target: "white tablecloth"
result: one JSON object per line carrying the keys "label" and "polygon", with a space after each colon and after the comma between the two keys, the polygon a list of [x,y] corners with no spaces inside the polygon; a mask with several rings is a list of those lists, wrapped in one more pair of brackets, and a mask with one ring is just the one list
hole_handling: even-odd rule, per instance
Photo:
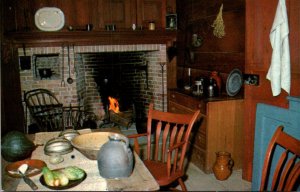
{"label": "white tablecloth", "polygon": [[[63,155],[64,161],[56,165],[51,164],[49,161],[50,157],[44,154],[44,146],[39,146],[33,151],[31,159],[39,159],[45,161],[47,165],[51,170],[73,165],[77,166],[83,169],[87,174],[87,178],[78,185],[66,190],[73,191],[138,191],[154,191],[159,190],[159,186],[153,177],[136,153],[134,153],[135,165],[132,173],[130,177],[115,179],[105,179],[101,177],[98,168],[96,160],[90,160],[83,155],[75,149],[70,153]],[[36,133],[34,142],[37,144],[44,144],[50,139],[59,135],[59,132],[46,132],[42,133]],[[41,184],[39,180],[42,174],[41,172],[40,174],[32,177],[29,177],[38,185],[38,191],[49,191],[51,190]],[[17,191],[31,191],[31,189],[22,179],[17,187]],[[88,133],[92,131],[89,128],[84,130],[80,130],[80,133]]]}
{"label": "white tablecloth", "polygon": [[[75,149],[70,153],[63,155],[64,161],[58,164],[54,165],[49,162],[50,156],[44,154],[44,146],[38,146],[35,151],[33,151],[31,159],[39,159],[45,161],[47,165],[51,170],[54,169],[61,168],[69,166],[76,166],[82,168],[87,174],[87,178],[78,185],[72,188],[65,190],[80,191],[107,191],[107,183],[106,179],[102,178],[99,173],[96,160],[90,160],[83,155]],[[41,144],[46,142],[50,139],[54,137],[58,136],[59,132],[50,132],[46,133],[37,133],[35,136],[35,143]],[[51,190],[41,184],[39,180],[42,174],[42,173],[35,176],[30,177],[36,184],[38,187],[38,191],[49,191]],[[17,187],[17,191],[30,191],[31,189],[22,179]],[[82,130],[79,132],[84,133],[91,132],[91,130]]]}

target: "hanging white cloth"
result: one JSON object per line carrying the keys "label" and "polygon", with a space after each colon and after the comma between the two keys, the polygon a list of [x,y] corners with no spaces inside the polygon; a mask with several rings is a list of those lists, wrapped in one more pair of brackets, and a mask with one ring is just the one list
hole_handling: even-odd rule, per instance
{"label": "hanging white cloth", "polygon": [[270,67],[267,74],[267,79],[271,80],[271,85],[273,96],[279,95],[281,91],[281,88],[285,90],[289,95],[290,93],[291,76],[290,71],[290,59],[289,40],[288,36],[289,32],[288,21],[285,0],[279,0],[272,28],[270,34],[270,39],[271,45],[273,49]]}

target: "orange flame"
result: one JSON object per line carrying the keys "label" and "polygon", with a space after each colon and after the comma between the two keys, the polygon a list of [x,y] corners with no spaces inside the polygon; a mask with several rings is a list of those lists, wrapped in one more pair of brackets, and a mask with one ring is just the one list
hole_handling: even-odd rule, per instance
{"label": "orange flame", "polygon": [[119,104],[117,100],[118,99],[116,99],[112,97],[108,97],[110,103],[109,110],[111,110],[115,112],[115,113],[119,113],[120,112],[119,109]]}

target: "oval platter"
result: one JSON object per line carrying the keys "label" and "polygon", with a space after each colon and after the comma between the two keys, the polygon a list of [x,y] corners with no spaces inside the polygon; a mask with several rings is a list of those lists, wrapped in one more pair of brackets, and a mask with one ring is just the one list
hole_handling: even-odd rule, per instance
{"label": "oval platter", "polygon": [[35,24],[37,28],[43,31],[57,31],[63,28],[65,23],[65,19],[64,14],[61,10],[55,7],[46,7],[39,9],[35,14]]}
{"label": "oval platter", "polygon": [[235,96],[240,90],[242,86],[243,82],[243,77],[242,72],[238,69],[233,69],[230,73],[227,79],[226,84],[226,91],[229,96]]}

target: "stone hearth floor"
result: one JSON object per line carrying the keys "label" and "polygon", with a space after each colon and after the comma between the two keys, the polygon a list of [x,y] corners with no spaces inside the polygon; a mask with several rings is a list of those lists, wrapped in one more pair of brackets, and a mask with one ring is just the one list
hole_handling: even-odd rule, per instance
{"label": "stone hearth floor", "polygon": [[[187,176],[184,181],[189,192],[190,191],[251,191],[251,182],[246,181],[242,179],[242,170],[237,170],[233,171],[231,175],[228,179],[224,181],[220,181],[215,178],[214,174],[206,174],[196,166],[192,163],[188,163],[187,168],[186,176],[187,174]],[[128,128],[129,129],[125,128],[120,127],[120,128],[123,133],[123,134],[128,135],[137,133],[136,129],[134,125],[132,125],[132,126]],[[181,189],[179,185],[175,188]]]}

